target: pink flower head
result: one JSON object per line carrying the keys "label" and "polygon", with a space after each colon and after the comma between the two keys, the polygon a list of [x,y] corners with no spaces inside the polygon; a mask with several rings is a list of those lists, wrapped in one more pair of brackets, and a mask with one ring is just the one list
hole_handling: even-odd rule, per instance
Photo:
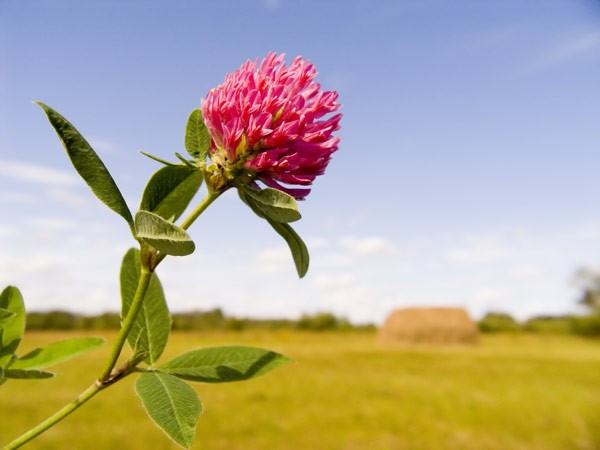
{"label": "pink flower head", "polygon": [[212,139],[210,155],[221,185],[242,175],[249,177],[251,182],[257,179],[266,185],[283,191],[298,199],[304,199],[310,192],[310,188],[291,188],[283,185],[310,186],[317,176],[323,174],[332,155],[338,148],[339,137],[333,136],[333,132],[339,129],[341,114],[327,116],[340,108],[337,91],[321,91],[319,83],[313,81],[316,75],[315,67],[308,61],[297,56],[288,67],[283,61],[284,55],[269,53],[261,63],[248,61],[235,71],[226,76],[223,84],[210,91],[201,104],[203,116]]}

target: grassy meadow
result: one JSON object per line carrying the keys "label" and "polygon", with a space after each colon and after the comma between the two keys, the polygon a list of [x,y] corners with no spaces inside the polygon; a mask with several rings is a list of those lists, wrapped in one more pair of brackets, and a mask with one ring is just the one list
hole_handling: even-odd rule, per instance
{"label": "grassy meadow", "polygon": [[[247,331],[224,333],[173,333],[166,356],[175,355],[195,347],[233,343],[266,347],[291,356],[295,362],[261,378],[245,382],[217,385],[195,384],[205,407],[198,424],[194,449],[261,450],[267,449],[356,450],[401,449],[600,449],[600,341],[564,336],[518,334],[510,335],[484,335],[476,347],[381,347],[373,333],[315,333],[292,331]],[[94,397],[89,403],[25,448],[40,449],[177,449],[147,419],[133,390],[134,375]],[[0,444],[4,444],[49,415],[87,387],[98,373],[108,352],[109,344],[89,354],[56,367],[57,378],[37,381],[10,380],[0,388]],[[83,335],[79,333],[38,332],[26,334],[21,352],[57,339]],[[110,345],[115,334],[107,334]]]}

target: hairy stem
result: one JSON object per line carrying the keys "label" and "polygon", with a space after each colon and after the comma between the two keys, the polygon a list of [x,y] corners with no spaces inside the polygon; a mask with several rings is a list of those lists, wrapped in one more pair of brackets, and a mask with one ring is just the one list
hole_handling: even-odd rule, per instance
{"label": "hairy stem", "polygon": [[[168,255],[161,254],[153,261],[147,261],[143,256],[141,263],[141,272],[134,298],[117,336],[117,340],[101,373],[96,382],[89,387],[76,398],[51,416],[4,447],[0,450],[13,450],[18,448],[35,438],[62,420],[85,403],[102,390],[115,383],[136,369],[135,364],[131,367],[126,364],[127,370],[114,373],[114,369],[137,316],[140,310],[154,270],[159,263]],[[221,195],[223,191],[210,191],[182,223],[181,227],[187,230],[209,205]],[[143,243],[141,254],[144,255],[146,249]]]}
{"label": "hairy stem", "polygon": [[1,450],[11,450],[16,449],[30,441],[66,417],[90,399],[101,390],[104,388],[100,383],[94,383],[84,391],[76,398],[68,404],[48,418],[13,441]]}
{"label": "hairy stem", "polygon": [[134,323],[138,313],[142,306],[144,297],[150,282],[152,275],[142,264],[142,267],[138,284],[135,295],[127,315],[124,321],[117,337],[117,340],[113,348],[102,373],[99,378],[99,381],[104,383],[109,379],[112,371],[121,353],[123,347]]}

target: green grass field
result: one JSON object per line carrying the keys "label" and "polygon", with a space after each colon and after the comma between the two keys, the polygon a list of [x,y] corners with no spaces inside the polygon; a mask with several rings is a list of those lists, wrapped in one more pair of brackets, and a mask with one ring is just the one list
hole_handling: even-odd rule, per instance
{"label": "green grass field", "polygon": [[[373,450],[384,449],[600,449],[600,342],[564,336],[502,335],[483,336],[479,345],[474,347],[385,348],[378,345],[375,335],[366,333],[335,333],[265,332],[173,334],[167,354],[174,355],[198,346],[238,343],[266,347],[292,356],[296,362],[256,380],[222,385],[196,385],[205,408],[198,424],[194,449],[316,449]],[[146,418],[133,391],[134,375],[97,396],[81,409],[26,447],[34,449],[178,449]],[[99,371],[109,349],[107,345],[83,357],[56,367],[57,377],[49,380],[33,381],[12,380],[0,387],[0,444],[4,444],[53,412],[88,386]],[[26,335],[22,351],[74,334],[35,333]]]}

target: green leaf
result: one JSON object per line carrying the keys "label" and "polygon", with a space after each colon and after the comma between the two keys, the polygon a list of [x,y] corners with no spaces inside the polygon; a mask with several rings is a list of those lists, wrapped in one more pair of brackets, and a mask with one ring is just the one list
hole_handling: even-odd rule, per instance
{"label": "green leaf", "polygon": [[8,310],[0,308],[0,329],[4,328],[4,326],[8,325],[16,316],[16,314]]}
{"label": "green leaf", "polygon": [[258,209],[264,217],[272,220],[276,222],[285,223],[296,221],[301,218],[295,198],[279,190],[271,188],[267,188],[259,190],[253,189],[249,187],[240,187],[240,194],[245,197],[244,201],[252,206],[253,211]]}
{"label": "green leaf", "polygon": [[196,423],[202,409],[201,403],[194,389],[178,378],[165,374],[148,372],[141,374],[136,383],[135,389],[148,415],[159,428],[171,439],[176,443],[185,448],[190,448],[194,440]]}
{"label": "green leaf", "polygon": [[269,219],[267,220],[277,233],[284,238],[290,248],[299,277],[301,278],[305,276],[308,270],[309,264],[309,253],[305,244],[298,234],[293,229],[290,225],[283,223],[279,223]]}
{"label": "green leaf", "polygon": [[[161,355],[167,343],[171,327],[171,318],[161,284],[156,274],[153,274],[144,298],[143,303],[127,339],[133,350],[147,353],[145,359],[149,364],[154,364]],[[120,286],[122,302],[122,317],[126,317],[133,301],[140,277],[141,266],[139,250],[132,248],[124,255],[120,273]]]}
{"label": "green leaf", "polygon": [[181,165],[179,164],[170,162],[153,155],[145,152],[141,150],[141,154],[151,159],[167,166],[177,167],[181,167]]}
{"label": "green leaf", "polygon": [[282,365],[291,362],[289,358],[275,352],[259,348],[240,346],[224,346],[199,349],[185,353],[169,361],[160,367],[160,371],[188,380],[209,383],[215,383],[247,380],[264,374]]}
{"label": "green leaf", "polygon": [[309,252],[304,242],[291,226],[285,223],[281,223],[268,218],[258,206],[248,198],[242,190],[238,189],[239,195],[242,201],[250,207],[256,215],[268,221],[270,225],[274,228],[276,232],[286,240],[291,251],[298,274],[300,278],[304,277],[308,270],[309,264]]}
{"label": "green leaf", "polygon": [[69,339],[52,343],[43,348],[37,348],[17,359],[10,365],[10,369],[41,369],[78,356],[88,352],[102,345],[106,341],[102,338],[96,337],[89,337],[85,338],[77,338]]}
{"label": "green leaf", "polygon": [[43,379],[55,377],[54,373],[49,372],[40,370],[30,370],[14,369],[4,369],[4,378],[9,379]]}
{"label": "green leaf", "polygon": [[140,211],[136,214],[135,223],[136,236],[156,249],[165,254],[176,256],[183,256],[191,254],[195,249],[195,245],[185,230],[155,214],[147,211]]}
{"label": "green leaf", "polygon": [[115,182],[104,164],[86,140],[72,124],[61,115],[50,107],[40,102],[36,102],[44,111],[59,137],[73,165],[79,174],[89,186],[95,195],[107,206],[125,219],[132,228],[133,219],[125,201]]}
{"label": "green leaf", "polygon": [[193,110],[188,119],[186,127],[184,143],[187,151],[191,156],[197,160],[204,161],[209,151],[211,138],[207,128],[204,122],[202,114],[200,109]]}
{"label": "green leaf", "polygon": [[143,194],[140,209],[152,212],[167,220],[175,221],[184,211],[202,184],[203,174],[201,170],[191,170],[186,167],[180,166],[167,166],[161,168],[152,176],[147,185]]}
{"label": "green leaf", "polygon": [[0,367],[6,367],[8,363],[12,360],[15,353],[19,345],[25,329],[25,308],[22,296],[20,292],[16,287],[9,286],[4,289],[0,295],[0,308],[14,314],[13,319],[0,330]]}

